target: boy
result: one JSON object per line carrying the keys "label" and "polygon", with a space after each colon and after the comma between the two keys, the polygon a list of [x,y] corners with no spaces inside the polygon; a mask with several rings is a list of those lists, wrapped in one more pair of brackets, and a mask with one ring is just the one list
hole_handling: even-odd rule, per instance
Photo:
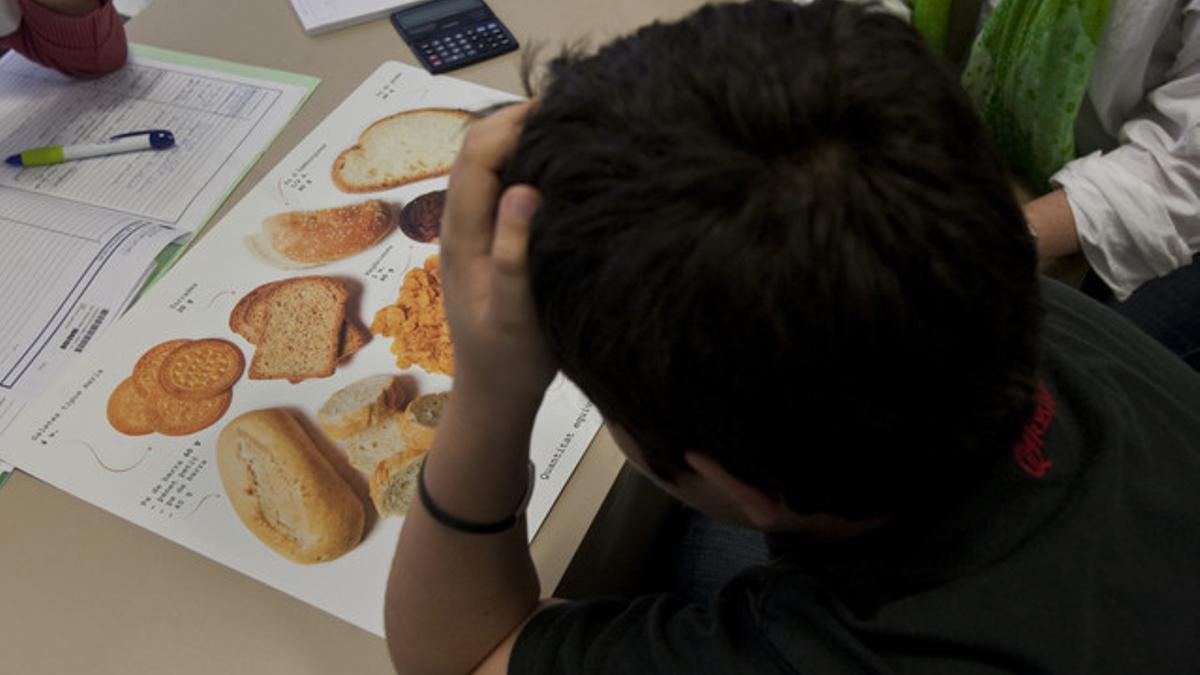
{"label": "boy", "polygon": [[[872,9],[829,1],[801,7],[761,0],[741,5],[709,6],[675,24],[651,26],[588,57],[557,60],[541,99],[501,110],[472,128],[452,175],[441,241],[447,308],[456,350],[455,386],[394,559],[386,609],[389,648],[400,672],[853,672],[1182,672],[1200,663],[1199,511],[1200,382],[1195,374],[1129,325],[1062,286],[1037,280],[1035,249],[998,159],[958,87],[907,24]],[[521,519],[530,428],[544,389],[559,367],[599,406],[627,458],[661,487],[703,513],[767,532],[773,560],[738,576],[703,606],[665,595],[622,600],[541,601]]]}

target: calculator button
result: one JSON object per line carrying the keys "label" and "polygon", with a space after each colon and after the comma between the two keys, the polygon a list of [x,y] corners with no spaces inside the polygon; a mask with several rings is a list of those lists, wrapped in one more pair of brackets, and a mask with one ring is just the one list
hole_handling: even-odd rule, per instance
{"label": "calculator button", "polygon": [[497,24],[493,22],[491,22],[486,25],[487,28],[493,29],[497,28]]}

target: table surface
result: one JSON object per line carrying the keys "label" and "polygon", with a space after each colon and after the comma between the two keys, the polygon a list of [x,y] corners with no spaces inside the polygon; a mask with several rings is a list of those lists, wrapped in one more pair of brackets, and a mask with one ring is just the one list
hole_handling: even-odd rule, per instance
{"label": "table surface", "polygon": [[[45,673],[241,673],[302,675],[309,673],[392,673],[382,639],[18,472],[0,492],[0,662],[2,671],[27,675]],[[288,0],[157,0],[127,26],[131,41],[321,77],[321,84],[218,212],[219,218],[385,59],[418,64],[385,18],[309,39],[303,33]],[[569,3],[550,0],[491,0],[489,4],[525,46],[540,45],[548,55],[564,44],[600,44],[655,19],[673,19],[700,5],[699,0],[613,0]],[[545,588],[555,587],[623,460],[606,432],[601,431],[531,547]],[[453,72],[452,76],[515,93],[521,92],[519,52]]]}

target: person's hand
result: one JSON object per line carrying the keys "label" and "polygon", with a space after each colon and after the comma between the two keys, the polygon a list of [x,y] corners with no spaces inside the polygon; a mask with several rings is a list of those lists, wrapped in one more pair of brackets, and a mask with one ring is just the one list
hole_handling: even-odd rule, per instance
{"label": "person's hand", "polygon": [[455,386],[481,387],[495,400],[517,405],[538,404],[557,368],[544,343],[533,304],[526,263],[531,220],[540,205],[540,194],[527,184],[509,187],[501,196],[500,171],[517,144],[523,119],[534,104],[526,102],[505,107],[472,124],[451,173],[441,233],[441,263],[445,293],[444,300],[455,351]]}

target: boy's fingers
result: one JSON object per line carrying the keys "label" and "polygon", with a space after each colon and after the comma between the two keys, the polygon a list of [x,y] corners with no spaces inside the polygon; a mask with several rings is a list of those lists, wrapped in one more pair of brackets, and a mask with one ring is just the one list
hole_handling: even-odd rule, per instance
{"label": "boy's fingers", "polygon": [[541,197],[536,189],[527,185],[514,185],[506,190],[500,200],[491,252],[493,271],[493,282],[491,292],[492,307],[504,314],[504,318],[515,318],[508,312],[521,311],[529,300],[529,283],[527,265],[531,221],[541,204]]}
{"label": "boy's fingers", "polygon": [[473,123],[467,133],[451,173],[445,215],[440,235],[444,253],[452,258],[457,256],[487,255],[491,248],[496,201],[501,186],[498,174],[516,146],[521,130],[521,122],[533,103],[528,101],[505,107]]}

